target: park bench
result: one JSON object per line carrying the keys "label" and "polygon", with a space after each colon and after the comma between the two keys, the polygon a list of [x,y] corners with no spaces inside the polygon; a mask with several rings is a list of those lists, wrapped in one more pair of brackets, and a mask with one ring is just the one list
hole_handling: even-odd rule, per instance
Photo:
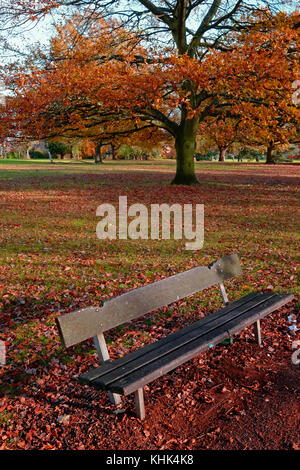
{"label": "park bench", "polygon": [[[261,345],[260,319],[273,312],[293,299],[293,295],[281,295],[271,292],[253,292],[229,304],[223,282],[242,273],[237,254],[232,254],[218,260],[207,267],[200,266],[130,291],[101,303],[100,307],[88,307],[58,316],[56,322],[62,342],[66,348],[89,338],[93,338],[102,365],[88,371],[79,377],[78,382],[108,391],[111,400],[115,405],[121,402],[120,396],[134,393],[137,416],[143,420],[145,415],[143,387],[158,378],[210,348],[253,324],[256,340]],[[210,287],[216,284],[219,285],[225,306],[194,323],[142,348],[114,360],[110,359],[103,333],[124,323]]]}

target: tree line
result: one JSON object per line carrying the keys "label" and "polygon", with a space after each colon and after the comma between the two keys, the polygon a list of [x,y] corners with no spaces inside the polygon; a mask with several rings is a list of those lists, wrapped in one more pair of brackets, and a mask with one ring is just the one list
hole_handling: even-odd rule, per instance
{"label": "tree line", "polygon": [[219,147],[221,160],[232,143],[238,141],[246,145],[263,146],[267,149],[267,162],[273,163],[276,147],[298,140],[299,108],[293,97],[293,86],[299,75],[299,15],[296,10],[286,13],[279,1],[279,10],[270,2],[258,6],[256,2],[212,0],[208,2],[180,0],[156,1],[146,0],[127,2],[128,8],[113,0],[91,2],[90,8],[86,1],[40,1],[37,6],[18,0],[14,5],[0,12],[0,18],[11,21],[11,28],[16,28],[14,20],[22,17],[24,22],[35,21],[52,10],[61,8],[66,17],[59,24],[46,52],[37,47],[24,60],[10,64],[3,69],[2,78],[9,93],[1,107],[1,134],[3,138],[56,139],[60,137],[88,139],[98,147],[110,143],[117,147],[123,144],[136,145],[152,148],[168,142],[174,146],[176,154],[176,173],[173,184],[197,184],[194,161],[197,142],[202,138],[213,141]]}

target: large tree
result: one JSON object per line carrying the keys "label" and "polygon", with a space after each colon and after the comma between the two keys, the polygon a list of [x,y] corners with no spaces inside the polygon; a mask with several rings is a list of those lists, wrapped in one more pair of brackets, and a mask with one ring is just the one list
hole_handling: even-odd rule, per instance
{"label": "large tree", "polygon": [[[82,30],[89,31],[89,39],[93,39],[95,18],[110,25],[112,35],[124,44],[127,52],[124,56],[117,51],[109,55],[95,49],[99,36],[89,43],[94,52],[87,48],[81,57],[82,63],[70,77],[71,57],[66,58],[70,79],[69,90],[78,92],[75,99],[69,100],[66,107],[60,110],[60,116],[64,113],[69,123],[83,118],[96,121],[96,115],[101,116],[99,123],[108,130],[110,119],[103,120],[104,113],[111,113],[120,123],[118,132],[129,132],[123,125],[127,121],[136,122],[129,130],[135,133],[136,127],[150,129],[156,126],[170,133],[175,139],[177,166],[176,175],[173,182],[177,184],[193,184],[197,182],[194,171],[194,154],[199,123],[209,116],[235,114],[243,110],[247,112],[247,105],[255,107],[263,104],[265,90],[276,86],[282,89],[282,83],[290,79],[290,70],[286,60],[287,55],[293,53],[295,38],[292,33],[298,25],[297,16],[288,21],[285,15],[272,15],[272,2],[262,2],[259,8],[257,1],[231,0],[152,0],[133,0],[125,3],[114,0],[99,1],[75,0],[40,0],[37,4],[24,0],[16,0],[13,5],[2,6],[3,17],[13,23],[16,19],[25,21],[29,18],[35,19],[61,7],[63,11],[90,5],[93,11],[85,9],[81,23]],[[85,89],[76,78],[80,70]],[[79,106],[79,93],[86,98],[83,104]],[[66,75],[66,68],[62,65],[59,70]],[[93,74],[94,83],[89,80]]]}

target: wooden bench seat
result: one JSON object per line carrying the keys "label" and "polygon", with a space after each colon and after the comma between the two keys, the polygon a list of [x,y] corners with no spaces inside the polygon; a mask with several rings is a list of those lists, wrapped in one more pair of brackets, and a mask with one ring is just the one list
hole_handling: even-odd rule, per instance
{"label": "wooden bench seat", "polygon": [[241,299],[232,303],[208,316],[180,330],[142,348],[87,372],[79,377],[80,382],[102,389],[109,390],[126,396],[206,350],[244,328],[254,323],[291,300],[293,296],[289,295],[280,295],[272,293],[258,293],[248,294]]}
{"label": "wooden bench seat", "polygon": [[[121,403],[120,395],[135,394],[136,411],[139,418],[144,419],[145,415],[143,395],[143,387],[158,378],[227,338],[231,337],[246,327],[254,324],[256,341],[261,345],[260,319],[293,300],[293,295],[282,295],[271,292],[253,292],[229,304],[223,281],[242,273],[238,256],[233,254],[216,261],[207,267],[198,267],[127,292],[102,303],[99,307],[89,307],[58,316],[56,321],[61,339],[66,348],[91,337],[92,336],[102,365],[87,372],[78,378],[81,383],[108,391],[111,401],[116,404]],[[113,361],[110,360],[103,332],[114,327],[200,291],[215,284],[219,284],[225,307],[170,335]]]}

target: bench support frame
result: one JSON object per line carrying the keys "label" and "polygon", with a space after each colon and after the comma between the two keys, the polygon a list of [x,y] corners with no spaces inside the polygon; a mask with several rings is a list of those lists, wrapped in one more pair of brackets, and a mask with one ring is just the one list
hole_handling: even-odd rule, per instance
{"label": "bench support frame", "polygon": [[260,324],[260,320],[258,319],[254,324],[254,329],[255,339],[257,343],[260,347],[262,347],[261,330]]}
{"label": "bench support frame", "polygon": [[138,390],[134,392],[135,404],[136,413],[137,417],[141,420],[144,420],[145,418],[145,410],[144,399],[143,388],[139,388]]}
{"label": "bench support frame", "polygon": [[[97,353],[101,364],[109,360],[110,358],[105,339],[103,333],[101,333],[96,336],[92,337],[97,351]],[[120,395],[110,392],[108,392],[109,398],[111,402],[115,405],[117,405],[121,403],[121,399]]]}
{"label": "bench support frame", "polygon": [[219,283],[219,285],[223,301],[224,305],[227,306],[225,305],[229,304],[228,296],[227,295],[224,284],[223,283]]}

